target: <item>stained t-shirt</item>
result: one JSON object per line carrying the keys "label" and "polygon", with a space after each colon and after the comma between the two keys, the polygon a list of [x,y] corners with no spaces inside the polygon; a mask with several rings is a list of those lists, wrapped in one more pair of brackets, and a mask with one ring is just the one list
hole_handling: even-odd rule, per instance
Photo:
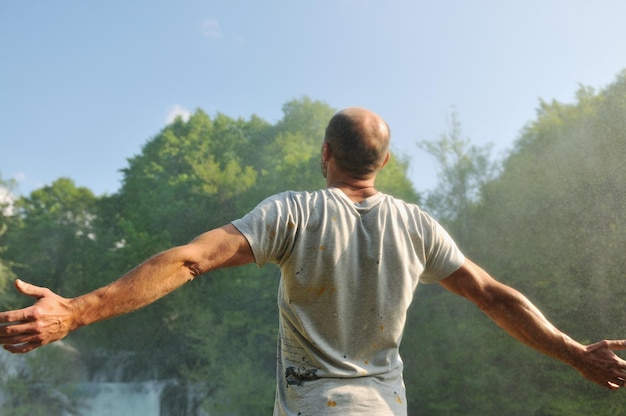
{"label": "stained t-shirt", "polygon": [[232,223],[248,240],[257,264],[261,266],[269,262],[278,264],[282,270],[278,296],[279,320],[277,387],[274,415],[395,415],[406,415],[406,400],[402,373],[403,365],[398,351],[408,309],[418,282],[434,282],[449,276],[463,264],[464,257],[446,231],[433,219],[416,205],[407,203],[380,192],[359,203],[353,203],[341,190],[331,188],[312,192],[285,192],[266,199],[248,214]]}

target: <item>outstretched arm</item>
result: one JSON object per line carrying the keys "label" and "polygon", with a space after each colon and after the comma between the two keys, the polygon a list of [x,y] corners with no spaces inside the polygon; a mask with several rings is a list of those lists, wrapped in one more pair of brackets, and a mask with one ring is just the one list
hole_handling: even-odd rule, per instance
{"label": "outstretched arm", "polygon": [[79,297],[70,299],[64,298],[45,288],[34,286],[18,280],[15,285],[20,292],[38,299],[33,305],[24,309],[0,313],[0,342],[6,350],[17,353],[24,353],[62,338],[79,327],[134,311],[153,302],[171,292],[200,275],[214,269],[251,263],[254,259],[247,241],[239,231],[230,224],[201,235],[188,244],[167,250],[147,260],[111,284]]}
{"label": "outstretched arm", "polygon": [[485,271],[467,259],[465,264],[450,276],[440,282],[445,288],[472,301],[496,323],[516,339],[541,352],[566,363],[578,370],[584,377],[604,387],[612,389],[623,387],[626,383],[626,362],[614,354],[614,350],[626,349],[626,340],[607,340],[588,346],[578,343],[552,325],[534,305],[523,295],[514,289],[495,280]]}

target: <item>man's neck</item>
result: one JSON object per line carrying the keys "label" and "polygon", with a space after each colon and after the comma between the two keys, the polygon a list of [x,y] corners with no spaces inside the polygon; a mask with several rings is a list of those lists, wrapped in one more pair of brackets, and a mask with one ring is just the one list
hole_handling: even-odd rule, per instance
{"label": "man's neck", "polygon": [[323,169],[326,179],[326,184],[328,188],[336,188],[342,191],[351,200],[356,203],[361,202],[367,198],[374,195],[378,192],[375,188],[375,183],[376,175],[373,174],[364,178],[357,178],[337,168],[332,159],[331,159],[324,165]]}
{"label": "man's neck", "polygon": [[361,202],[367,198],[374,195],[379,192],[375,189],[373,181],[363,180],[365,181],[352,181],[348,182],[338,181],[330,181],[327,183],[327,187],[332,188],[336,188],[342,191],[348,198],[354,202]]}

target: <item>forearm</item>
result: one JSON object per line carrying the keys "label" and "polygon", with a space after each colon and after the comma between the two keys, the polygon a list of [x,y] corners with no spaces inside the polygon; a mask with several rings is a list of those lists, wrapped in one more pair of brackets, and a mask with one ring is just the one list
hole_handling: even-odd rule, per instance
{"label": "forearm", "polygon": [[543,353],[574,366],[584,347],[562,332],[549,322],[536,306],[531,303],[525,296],[518,291],[497,281],[481,268],[468,260],[460,269],[448,278],[442,281],[442,285],[451,291],[466,298],[474,303],[499,326],[516,339],[525,344]]}
{"label": "forearm", "polygon": [[524,295],[509,287],[495,283],[497,287],[493,287],[490,301],[478,305],[495,323],[516,339],[540,352],[574,366],[584,350],[584,346],[577,342],[561,331],[548,321],[535,305],[530,302]]}
{"label": "forearm", "polygon": [[170,293],[199,275],[214,269],[250,263],[254,259],[246,239],[231,224],[204,233],[194,239],[191,243],[164,251],[141,264],[116,281],[95,291],[71,300],[77,311],[75,328],[131,312],[147,305]]}
{"label": "forearm", "polygon": [[624,340],[601,341],[592,345],[583,345],[575,341],[552,325],[543,315],[528,299],[518,292],[505,286],[503,290],[495,289],[497,300],[484,310],[495,322],[515,338],[529,346],[547,355],[562,361],[579,371],[584,377],[606,388],[615,389],[624,386],[626,379],[626,363],[611,350],[618,349],[624,349],[626,345]]}
{"label": "forearm", "polygon": [[184,248],[178,247],[161,253],[147,260],[117,280],[108,285],[94,291],[71,300],[73,315],[73,322],[71,330],[96,322],[111,318],[137,310],[159,299],[193,279],[198,272],[196,268],[182,255]]}

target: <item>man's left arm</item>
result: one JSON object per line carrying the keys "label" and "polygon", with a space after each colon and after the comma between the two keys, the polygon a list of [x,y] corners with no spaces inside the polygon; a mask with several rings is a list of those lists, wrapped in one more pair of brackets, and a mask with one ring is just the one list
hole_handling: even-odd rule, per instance
{"label": "man's left arm", "polygon": [[160,253],[145,261],[118,279],[109,284],[84,295],[73,298],[64,298],[46,288],[34,286],[19,280],[15,284],[20,293],[37,299],[33,305],[19,310],[0,312],[0,345],[10,352],[23,353],[63,338],[71,332],[83,326],[131,312],[148,305],[177,289],[198,276],[215,269],[246,264],[255,260],[246,239],[232,224],[203,233],[186,245],[175,247]]}
{"label": "man's left arm", "polygon": [[563,333],[548,321],[536,306],[518,291],[497,281],[481,268],[469,260],[464,263],[455,273],[439,282],[448,290],[473,302],[498,325],[513,337],[536,350],[566,363],[578,370],[584,377],[604,387],[612,389],[623,387],[626,383],[626,363],[612,351],[626,349],[626,340],[606,340],[590,345],[582,345]]}

